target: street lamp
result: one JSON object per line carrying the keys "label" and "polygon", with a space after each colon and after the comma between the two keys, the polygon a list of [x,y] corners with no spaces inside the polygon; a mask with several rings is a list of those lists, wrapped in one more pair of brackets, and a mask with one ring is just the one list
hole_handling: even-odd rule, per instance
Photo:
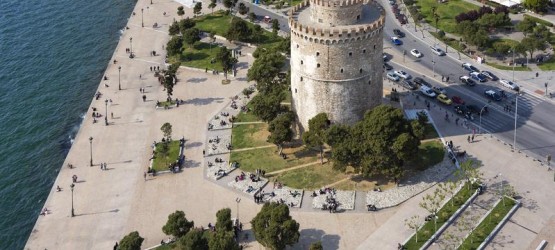
{"label": "street lamp", "polygon": [[545,82],[544,87],[545,85],[545,95],[548,96],[548,82]]}
{"label": "street lamp", "polygon": [[516,94],[515,97],[516,100],[515,105],[515,113],[514,132],[513,149],[514,150],[516,151],[516,132],[517,126],[518,108],[518,98],[519,94]]}
{"label": "street lamp", "polygon": [[237,212],[236,219],[237,217],[237,222],[239,222],[239,204],[241,200],[241,199],[237,197],[235,201],[236,201],[237,207],[236,206],[237,210],[235,211],[237,211],[236,214]]}
{"label": "street lamp", "polygon": [[130,37],[130,56],[128,57],[133,58],[132,42],[132,37]]}
{"label": "street lamp", "polygon": [[[437,76],[436,75],[435,70],[435,66],[436,62],[435,61],[435,53],[433,53],[432,64],[433,62],[433,77]],[[435,48],[435,43],[434,46]]]}
{"label": "street lamp", "polygon": [[[503,204],[504,207],[505,205],[504,192],[505,192],[503,184],[503,180],[501,180],[501,197]],[[502,177],[502,174],[500,173],[497,175],[500,177]]]}
{"label": "street lamp", "polygon": [[[512,60],[513,65],[512,70],[512,81],[514,82],[515,66],[516,62],[515,64],[515,51],[514,47],[512,51],[513,55]],[[510,50],[509,53],[511,52]]]}
{"label": "street lamp", "polygon": [[74,205],[73,194],[75,184],[74,186],[73,182],[70,186],[71,192],[71,217],[74,217],[75,216],[74,211]]}
{"label": "street lamp", "polygon": [[118,69],[118,87],[120,91],[121,89],[121,66],[119,66]]}
{"label": "street lamp", "polygon": [[107,109],[108,99],[106,99],[105,102],[105,124],[106,126],[110,125],[108,123],[107,113],[108,115]]}
{"label": "street lamp", "polygon": [[142,27],[144,27],[144,18],[143,17],[144,13],[144,9],[142,7],[141,12],[141,17],[142,23]]}
{"label": "street lamp", "polygon": [[90,145],[90,167],[94,166],[93,165],[93,161],[92,146],[93,138],[92,135],[89,139]]}

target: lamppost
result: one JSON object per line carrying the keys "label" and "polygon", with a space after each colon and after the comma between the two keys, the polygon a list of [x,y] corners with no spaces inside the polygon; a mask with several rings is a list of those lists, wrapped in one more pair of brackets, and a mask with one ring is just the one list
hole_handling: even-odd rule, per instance
{"label": "lamppost", "polygon": [[106,126],[110,125],[108,123],[107,113],[108,115],[107,109],[108,99],[106,99],[105,102],[105,124]]}
{"label": "lamppost", "polygon": [[479,119],[480,117],[479,121],[480,125],[479,126],[478,134],[481,134],[482,122],[482,115],[484,111],[487,107],[490,104],[486,104],[485,107],[484,105],[480,111],[480,112],[479,116],[480,115]]}
{"label": "lamppost", "polygon": [[121,66],[119,66],[118,69],[118,87],[120,91],[121,89]]}
{"label": "lamppost", "polygon": [[548,82],[545,82],[544,87],[545,85],[545,95],[548,96]]}
{"label": "lamppost", "polygon": [[406,50],[403,50],[403,63],[405,63]]}
{"label": "lamppost", "polygon": [[[433,77],[437,76],[436,75],[435,70],[435,66],[436,62],[435,61],[435,53],[433,53],[432,64],[433,62]],[[434,46],[435,48],[435,43]]]}
{"label": "lamppost", "polygon": [[73,198],[74,186],[76,186],[72,183],[70,186],[71,192],[71,217],[74,217],[75,216],[74,211],[74,202]]}
{"label": "lamppost", "polygon": [[133,58],[132,42],[132,37],[130,37],[130,56],[128,57]]}
{"label": "lamppost", "polygon": [[515,113],[514,132],[513,149],[514,150],[516,151],[516,134],[517,124],[518,108],[518,94],[515,95],[516,102],[515,103]]}
{"label": "lamppost", "polygon": [[237,197],[235,201],[236,201],[237,207],[236,205],[237,211],[236,209],[237,213],[236,218],[237,218],[237,222],[239,222],[239,204],[241,200],[241,199]]}
{"label": "lamppost", "polygon": [[[504,207],[505,205],[504,192],[505,192],[503,184],[503,180],[501,180],[501,197]],[[502,177],[502,174],[500,173],[497,175],[500,177]]]}
{"label": "lamppost", "polygon": [[142,27],[144,27],[144,18],[143,17],[144,13],[144,9],[142,7],[141,12],[141,17],[142,23]]}
{"label": "lamppost", "polygon": [[[513,47],[512,51],[513,55],[512,60],[513,67],[512,68],[512,81],[514,82],[515,66],[516,62],[515,64],[515,50]],[[510,50],[509,53],[511,52]]]}
{"label": "lamppost", "polygon": [[92,146],[93,138],[92,135],[89,139],[90,145],[90,167],[94,166],[93,165],[93,161]]}

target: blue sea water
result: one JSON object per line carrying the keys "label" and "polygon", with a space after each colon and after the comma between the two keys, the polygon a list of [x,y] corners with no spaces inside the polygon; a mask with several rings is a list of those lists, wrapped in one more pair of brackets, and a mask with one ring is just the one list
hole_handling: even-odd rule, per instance
{"label": "blue sea water", "polygon": [[0,0],[0,213],[0,249],[23,249],[26,242],[71,144],[71,140],[78,130],[84,115],[119,39],[121,29],[125,27],[136,0]]}

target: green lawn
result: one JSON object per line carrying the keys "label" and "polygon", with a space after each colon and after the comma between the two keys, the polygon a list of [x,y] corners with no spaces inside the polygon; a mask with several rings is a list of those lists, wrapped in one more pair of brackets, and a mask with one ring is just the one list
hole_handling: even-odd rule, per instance
{"label": "green lawn", "polygon": [[501,221],[512,208],[515,204],[514,200],[503,197],[505,201],[505,206],[502,201],[497,204],[486,218],[479,224],[471,235],[465,239],[459,249],[477,249],[478,247],[493,230]]}
{"label": "green lawn", "polygon": [[266,141],[269,134],[268,129],[267,131],[268,126],[265,122],[260,124],[242,124],[234,125],[232,131],[232,144],[234,149],[248,148],[268,145],[272,145]]}
{"label": "green lawn", "polygon": [[538,66],[541,70],[546,71],[548,71],[555,70],[555,57],[551,57],[549,60],[545,61]]}
{"label": "green lawn", "polygon": [[231,162],[235,161],[239,163],[241,171],[253,172],[257,169],[264,169],[267,173],[286,168],[288,168],[304,164],[317,161],[318,157],[318,152],[307,149],[301,146],[296,148],[284,148],[283,152],[287,155],[287,159],[280,158],[277,152],[277,147],[264,148],[245,151],[231,152],[230,160]]}
{"label": "green lawn", "polygon": [[171,250],[175,248],[176,246],[177,248],[177,243],[172,243],[170,244],[162,245],[155,248],[155,250]]}
{"label": "green lawn", "polygon": [[[469,199],[475,191],[475,188],[468,188],[471,184],[467,182],[453,197],[453,205],[451,202],[447,202],[444,207],[441,208],[438,213],[437,226],[438,229]],[[417,232],[418,236],[418,242],[416,242],[416,234],[409,240],[405,246],[407,250],[418,249],[434,234],[434,220],[425,223],[423,227]],[[425,218],[419,218],[423,220]]]}
{"label": "green lawn", "polygon": [[[251,112],[245,112],[241,111],[235,118],[234,122],[252,122],[261,121],[261,119],[259,118]],[[246,105],[249,110],[252,110],[251,104],[250,102]]]}
{"label": "green lawn", "polygon": [[281,173],[274,177],[272,177],[276,179],[280,182],[289,187],[300,189],[312,190],[320,188],[338,181],[348,177],[348,175],[338,171],[333,170],[332,164],[328,163],[323,165],[317,164]]}
{"label": "green lawn", "polygon": [[[512,71],[513,69],[513,67],[512,66],[504,65],[495,64],[495,63],[486,62],[486,64],[492,67],[502,70],[507,70]],[[530,71],[532,70],[528,67],[524,67],[517,65],[514,68],[515,71]]]}
{"label": "green lawn", "polygon": [[445,150],[441,142],[437,140],[427,141],[422,143],[419,147],[419,152],[418,154],[420,158],[419,162],[420,166],[418,169],[426,169],[435,165],[443,161],[445,154]]}
{"label": "green lawn", "polygon": [[473,4],[469,4],[469,3],[463,0],[451,0],[446,3],[438,3],[437,0],[417,0],[416,5],[420,7],[420,11],[424,17],[427,23],[435,27],[435,19],[433,18],[431,8],[436,7],[437,8],[436,13],[440,18],[438,22],[438,28],[443,31],[447,33],[455,33],[456,25],[455,16],[461,13],[479,9],[479,7]]}
{"label": "green lawn", "polygon": [[207,69],[210,71],[214,69],[222,72],[222,67],[219,62],[211,63],[212,59],[214,62],[219,48],[217,45],[211,45],[207,43],[198,42],[192,47],[185,46],[182,54],[175,56],[170,57],[170,63],[181,62],[181,65],[197,68],[203,69]]}
{"label": "green lawn", "polygon": [[167,157],[162,156],[161,152],[160,151],[162,147],[162,143],[160,142],[156,144],[156,151],[152,166],[154,170],[158,171],[167,170],[168,170],[168,168],[169,164],[174,162],[178,159],[179,155],[179,140],[174,140],[169,143],[169,153]]}

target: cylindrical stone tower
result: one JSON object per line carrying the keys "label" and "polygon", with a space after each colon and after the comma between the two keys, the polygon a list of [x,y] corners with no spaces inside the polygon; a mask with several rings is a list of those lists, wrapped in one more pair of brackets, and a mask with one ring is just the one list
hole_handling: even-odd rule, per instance
{"label": "cylindrical stone tower", "polygon": [[382,76],[383,30],[385,15],[382,7],[372,1],[354,0],[308,0],[294,7],[291,11],[289,21],[291,29],[291,88],[293,99],[292,105],[303,128],[308,130],[308,120],[320,113],[325,112],[333,123],[352,124],[362,118],[365,112],[381,103],[383,81]]}

